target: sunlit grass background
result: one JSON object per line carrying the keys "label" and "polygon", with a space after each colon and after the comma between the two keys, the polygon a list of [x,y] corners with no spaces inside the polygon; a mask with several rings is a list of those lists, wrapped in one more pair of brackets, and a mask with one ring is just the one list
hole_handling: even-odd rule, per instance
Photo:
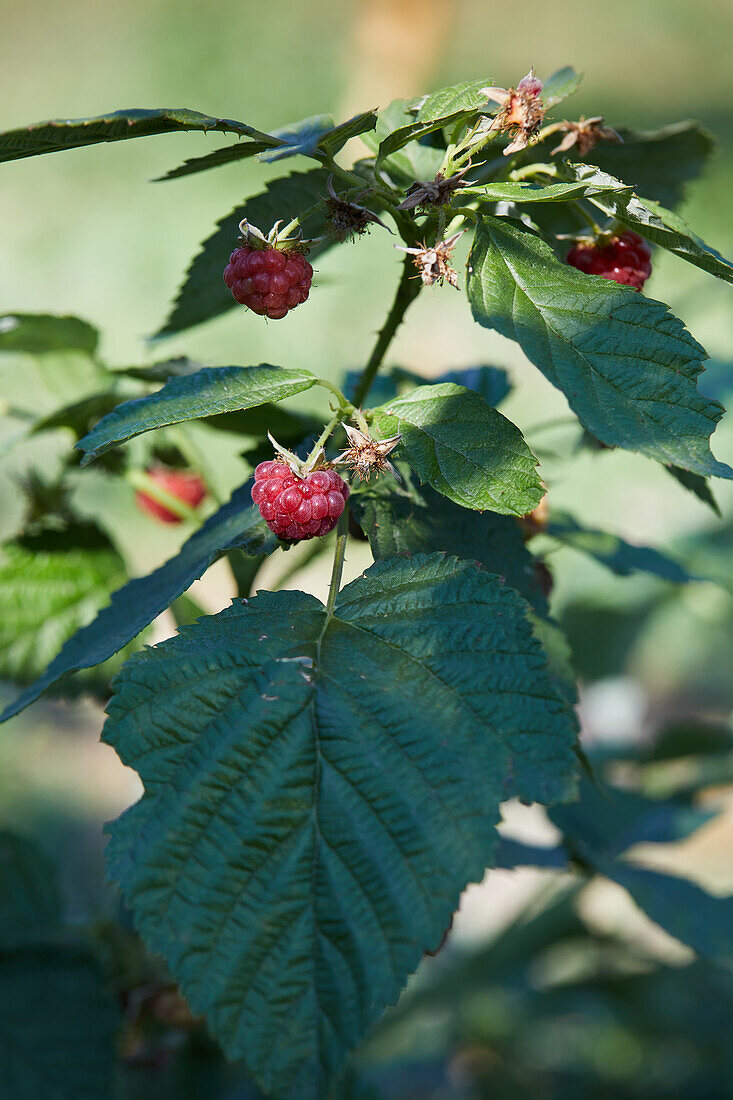
{"label": "sunlit grass background", "polygon": [[[568,63],[586,73],[581,92],[566,105],[570,116],[604,114],[610,124],[648,129],[692,116],[705,124],[719,140],[718,153],[691,194],[683,212],[697,232],[726,255],[733,253],[733,106],[730,70],[733,18],[731,0],[639,0],[496,3],[484,0],[351,2],[284,0],[266,3],[178,0],[64,0],[3,0],[0,42],[0,128],[48,118],[79,117],[125,107],[183,106],[269,128],[327,110],[340,121],[353,112],[467,78],[512,85],[533,65],[541,77]],[[395,284],[399,260],[390,237],[377,230],[356,247],[337,248],[322,259],[311,301],[279,325],[240,311],[162,344],[145,340],[160,327],[189,260],[216,221],[277,171],[251,161],[169,183],[147,183],[177,164],[228,142],[222,135],[180,134],[86,149],[0,166],[0,311],[75,313],[100,326],[103,356],[112,364],[147,362],[185,353],[210,365],[269,363],[307,367],[333,377],[362,364]],[[567,437],[535,431],[537,423],[564,414],[564,401],[510,343],[473,325],[464,296],[438,287],[418,302],[394,345],[390,360],[429,374],[459,366],[488,363],[509,367],[518,388],[503,410],[520,424],[545,461],[551,501],[593,524],[660,547],[716,525],[713,515],[650,462],[622,453],[570,455]],[[723,716],[731,706],[730,667],[733,651],[733,600],[718,588],[697,585],[665,602],[619,667],[608,667],[585,694],[585,717],[589,737],[642,736],[654,717],[686,708]],[[137,796],[137,782],[97,740],[101,718],[96,706],[85,703],[36,707],[0,735],[0,824],[43,832],[48,820],[65,820],[78,843],[69,863],[84,867],[101,823]],[[733,394],[733,317],[730,288],[672,256],[658,260],[647,292],[670,303],[717,362],[716,375]],[[648,579],[617,580],[566,551],[554,555],[556,610],[602,606],[612,615],[643,606],[654,586]],[[729,852],[733,819],[730,814],[677,851],[677,867],[721,889],[733,889]],[[508,877],[498,872],[488,890],[469,902],[456,934],[479,935],[507,914]],[[201,598],[212,606],[226,602],[229,593],[221,566]],[[733,461],[733,429],[722,427],[713,441],[718,458]],[[317,566],[299,581],[319,592],[325,567]],[[607,616],[587,643],[605,653]],[[169,547],[154,542],[141,558],[154,565]],[[727,484],[715,490],[728,517],[733,499]],[[69,852],[68,832],[45,841]],[[81,870],[74,882],[80,907],[86,890]],[[364,565],[364,552],[351,557],[352,573]]]}

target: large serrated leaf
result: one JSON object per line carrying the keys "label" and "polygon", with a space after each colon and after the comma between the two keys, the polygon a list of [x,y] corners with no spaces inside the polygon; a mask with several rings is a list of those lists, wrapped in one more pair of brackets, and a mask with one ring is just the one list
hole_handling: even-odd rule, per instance
{"label": "large serrated leaf", "polygon": [[0,316],[0,352],[20,352],[37,355],[62,351],[79,351],[92,356],[97,348],[98,332],[91,324],[73,316],[59,316],[40,314],[13,313]]}
{"label": "large serrated leaf", "polygon": [[708,440],[722,412],[721,405],[700,395],[696,382],[707,354],[666,306],[613,282],[581,273],[557,261],[547,244],[516,222],[486,216],[479,221],[469,260],[468,295],[476,321],[518,342],[527,356],[565,396],[583,425],[604,443],[643,453],[649,457],[706,476],[733,477],[732,468],[714,459]]}
{"label": "large serrated leaf", "polygon": [[265,364],[249,367],[203,368],[196,373],[172,378],[157,392],[122,403],[96,424],[92,430],[75,445],[83,454],[83,466],[112,448],[144,432],[190,420],[248,409],[271,402],[276,402],[311,388],[318,381],[311,372],[303,369],[285,369]]}
{"label": "large serrated leaf", "polygon": [[105,990],[101,973],[87,952],[77,947],[40,945],[0,953],[0,1051],[2,1055],[3,1093],[10,1100],[108,1100],[114,1094],[115,1034],[119,1020],[113,1002]]}
{"label": "large serrated leaf", "polygon": [[540,590],[534,570],[534,559],[526,547],[521,529],[514,517],[488,512],[480,513],[459,506],[425,485],[420,492],[409,495],[380,489],[371,489],[351,495],[351,508],[368,538],[375,560],[392,557],[400,553],[447,552],[463,559],[477,561],[490,572],[503,578],[522,595],[542,614],[547,614],[547,602]]}
{"label": "large serrated leaf", "polygon": [[104,142],[110,142],[166,133],[191,130],[227,132],[266,141],[269,136],[244,123],[234,120],[217,118],[184,108],[162,108],[158,109],[125,109],[101,116],[71,120],[49,120],[0,134],[0,162],[7,161]]}
{"label": "large serrated leaf", "polygon": [[[215,231],[203,244],[201,250],[192,260],[169,317],[157,335],[161,337],[174,334],[213,318],[235,307],[240,309],[222,279],[230,253],[237,245],[240,221],[245,217],[265,233],[279,220],[286,220],[303,212],[327,194],[328,171],[318,168],[304,173],[296,173],[271,181],[261,193],[246,200],[218,223]],[[311,216],[304,224],[304,232],[315,239],[325,232],[325,203],[323,210]],[[337,242],[331,235],[312,247],[308,255],[312,261]]]}
{"label": "large serrated leaf", "polygon": [[697,177],[714,148],[714,141],[708,132],[696,122],[687,121],[655,131],[640,132],[618,129],[623,143],[601,142],[583,158],[631,186],[640,195],[671,207],[678,205],[684,196],[685,185]]}
{"label": "large serrated leaf", "polygon": [[113,594],[109,605],[103,608],[94,620],[71,637],[40,678],[7,707],[0,717],[0,721],[5,721],[35,701],[45,690],[72,673],[102,663],[130,642],[196,580],[225,550],[237,548],[250,557],[271,554],[278,544],[251,502],[251,481],[232,494],[231,500],[209,519],[183,546],[178,554],[148,576],[134,579]]}
{"label": "large serrated leaf", "polygon": [[147,794],[113,826],[107,858],[150,948],[165,955],[194,1011],[205,1013],[210,1027],[231,1057],[243,1056],[264,1089],[278,1099],[321,1100],[350,1052],[388,1003],[393,1003],[425,950],[437,946],[466,883],[481,877],[492,856],[499,800],[513,793],[540,800],[569,797],[573,788],[574,717],[549,674],[518,595],[475,566],[436,554],[379,562],[340,593],[333,614],[304,592],[264,593],[183,630],[178,637],[128,665],[118,679],[104,735],[128,765],[140,770]]}
{"label": "large serrated leaf", "polygon": [[504,514],[524,515],[536,506],[545,491],[535,469],[537,462],[514,424],[486,403],[477,392],[452,383],[442,383],[431,386],[422,386],[389,401],[374,411],[376,423],[384,437],[400,433],[403,438],[396,456],[405,458],[422,482],[427,482],[457,504],[479,510],[487,509]]}

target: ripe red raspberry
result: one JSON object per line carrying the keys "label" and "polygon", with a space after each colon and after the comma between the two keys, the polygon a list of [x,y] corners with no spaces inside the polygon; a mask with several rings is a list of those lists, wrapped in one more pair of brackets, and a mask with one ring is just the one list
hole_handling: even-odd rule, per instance
{"label": "ripe red raspberry", "polygon": [[245,245],[233,250],[223,276],[236,301],[246,306],[257,314],[274,319],[283,318],[289,311],[307,300],[312,280],[313,268],[302,253],[282,251],[276,248],[258,249]]}
{"label": "ripe red raspberry", "polygon": [[[160,465],[147,471],[150,478],[163,489],[191,508],[196,508],[208,494],[205,485],[199,474],[194,471],[169,469]],[[143,491],[137,491],[135,495],[136,503],[140,509],[163,523],[172,524],[179,524],[183,522],[181,517]]]}
{"label": "ripe red raspberry", "polygon": [[594,274],[634,288],[639,292],[652,272],[650,246],[637,234],[629,230],[602,246],[590,243],[581,243],[572,248],[567,256],[567,263],[586,274]]}
{"label": "ripe red raspberry", "polygon": [[349,487],[334,470],[317,470],[301,478],[294,474],[286,464],[275,461],[265,461],[256,467],[252,498],[271,531],[283,539],[304,540],[327,534],[335,527],[349,497]]}

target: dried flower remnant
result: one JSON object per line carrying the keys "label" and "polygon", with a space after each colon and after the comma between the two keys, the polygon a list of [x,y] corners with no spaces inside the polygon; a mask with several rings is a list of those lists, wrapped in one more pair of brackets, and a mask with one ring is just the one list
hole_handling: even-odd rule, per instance
{"label": "dried flower remnant", "polygon": [[516,88],[504,89],[496,87],[491,87],[484,90],[488,98],[500,104],[501,108],[491,122],[489,129],[513,134],[513,139],[504,151],[505,157],[525,148],[537,134],[544,119],[545,109],[542,97],[543,83],[534,75],[534,70],[530,69],[529,73],[519,82]]}
{"label": "dried flower remnant", "polygon": [[621,143],[623,139],[615,130],[604,125],[604,116],[595,116],[587,119],[582,116],[577,122],[566,121],[558,124],[555,130],[566,133],[560,144],[552,150],[552,156],[567,151],[575,146],[579,155],[583,157],[589,152],[601,141],[607,141]]}
{"label": "dried flower remnant", "polygon": [[453,193],[460,188],[471,185],[470,181],[464,180],[464,175],[472,169],[470,163],[458,172],[447,178],[443,177],[442,173],[438,172],[433,180],[424,182],[416,181],[407,189],[405,199],[397,206],[397,210],[411,210],[420,207],[442,206],[448,204]]}
{"label": "dried flower remnant", "polygon": [[364,481],[368,481],[372,472],[377,475],[387,471],[399,481],[401,480],[397,472],[387,457],[401,441],[401,434],[380,441],[376,440],[355,426],[343,424],[350,446],[336,458],[334,464],[346,464]]}
{"label": "dried flower remnant", "polygon": [[464,231],[460,231],[446,240],[439,241],[433,246],[428,246],[424,244],[414,248],[397,246],[400,250],[412,255],[417,269],[424,285],[429,286],[437,282],[442,285],[446,279],[451,286],[457,288],[458,282],[458,275],[450,262],[451,254],[456,243]]}
{"label": "dried flower remnant", "polygon": [[377,215],[367,208],[345,199],[338,195],[333,188],[333,176],[328,179],[327,222],[331,236],[340,242],[353,240],[356,235],[362,235],[367,232],[371,224],[377,223],[391,233],[392,231]]}

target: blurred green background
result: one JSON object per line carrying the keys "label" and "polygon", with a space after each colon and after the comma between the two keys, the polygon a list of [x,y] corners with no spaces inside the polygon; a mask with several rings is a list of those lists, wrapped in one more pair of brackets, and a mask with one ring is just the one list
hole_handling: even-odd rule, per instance
{"label": "blurred green background", "polygon": [[[649,129],[687,118],[699,119],[716,137],[719,150],[682,209],[695,231],[727,256],[733,253],[733,102],[730,64],[733,6],[730,0],[638,0],[496,3],[483,0],[353,0],[275,0],[271,4],[144,0],[1,0],[0,129],[48,118],[80,117],[125,107],[190,107],[213,115],[234,117],[266,130],[308,115],[331,111],[339,121],[360,110],[467,78],[512,85],[533,65],[541,77],[568,63],[586,74],[580,93],[565,105],[570,116],[604,114],[609,124]],[[145,340],[160,327],[189,260],[217,221],[281,168],[248,161],[173,182],[147,183],[182,161],[228,143],[224,136],[191,133],[96,147],[4,165],[0,171],[0,311],[72,313],[91,320],[102,332],[102,356],[114,366],[187,354],[209,365],[269,363],[307,367],[334,378],[363,363],[398,274],[399,255],[384,232],[324,255],[308,307],[271,326],[241,309],[163,344]],[[575,432],[538,426],[567,412],[563,398],[524,360],[516,346],[472,324],[464,295],[436,287],[421,297],[395,342],[389,361],[430,375],[451,368],[489,362],[508,368],[517,387],[502,410],[521,426],[543,463],[551,504],[632,541],[667,547],[728,573],[728,588],[700,584],[681,590],[646,577],[619,579],[569,550],[553,551],[554,611],[569,632],[584,683],[584,735],[590,747],[645,740],[668,717],[690,714],[725,722],[733,705],[733,488],[716,484],[723,522],[650,462],[628,454],[575,452]],[[64,854],[66,896],[72,911],[82,916],[97,904],[101,823],[137,797],[138,782],[97,739],[102,718],[98,705],[86,700],[37,706],[0,734],[0,825],[40,836],[47,851]],[[730,288],[670,255],[659,257],[646,292],[669,303],[711,353],[712,369],[702,388],[722,399],[733,394],[733,314]],[[453,934],[457,945],[480,945],[548,885],[542,873],[495,873],[484,886],[470,890]],[[727,787],[718,792],[724,811],[714,822],[658,859],[720,891],[733,890],[733,803]],[[681,951],[607,885],[582,902],[590,928],[621,936],[634,954],[677,966]],[[602,1068],[622,1057],[644,1061],[648,1053],[616,1022],[586,1041],[559,1010],[534,1046],[518,1029],[511,1041],[543,1065],[592,1041]],[[130,537],[129,569],[142,572],[170,555],[182,532]],[[464,1096],[460,1069],[437,1092],[416,1073],[389,1095]],[[197,590],[203,606],[215,610],[231,598],[228,576],[221,566]],[[288,582],[321,593],[327,566],[318,563]],[[712,444],[719,459],[733,462],[733,421],[719,429]],[[481,1018],[528,1019],[497,993]],[[545,824],[514,808],[508,815],[529,836],[544,835]],[[431,1052],[432,1024],[401,1049]],[[468,1045],[475,1019],[458,1020],[457,1033]],[[351,574],[364,567],[365,550],[351,554]],[[494,1095],[524,1095],[516,1080]],[[506,1039],[507,1023],[489,1031]],[[488,1070],[480,1042],[480,1072]]]}

